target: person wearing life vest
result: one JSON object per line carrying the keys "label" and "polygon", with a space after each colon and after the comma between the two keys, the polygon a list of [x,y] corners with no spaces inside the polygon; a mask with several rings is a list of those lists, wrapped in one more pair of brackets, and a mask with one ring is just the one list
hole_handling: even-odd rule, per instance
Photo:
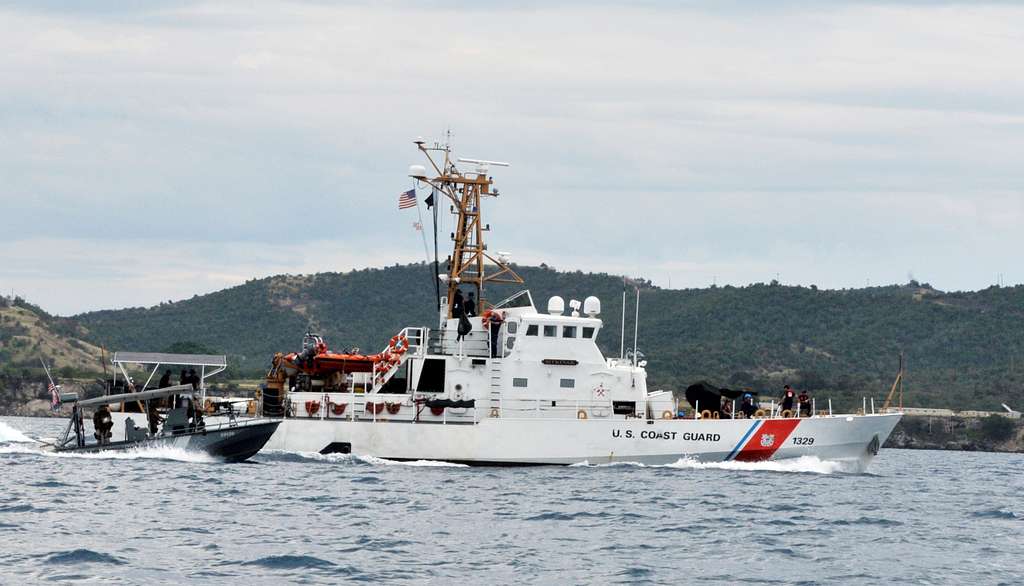
{"label": "person wearing life vest", "polygon": [[799,407],[799,415],[802,417],[811,417],[811,402],[810,397],[806,390],[801,390],[797,398],[797,400]]}
{"label": "person wearing life vest", "polygon": [[477,314],[477,304],[474,296],[474,292],[470,291],[468,295],[468,298],[465,303],[465,312],[468,317],[475,317]]}
{"label": "person wearing life vest", "polygon": [[781,411],[793,411],[794,403],[796,398],[796,394],[788,384],[784,386],[784,390],[780,402]]}

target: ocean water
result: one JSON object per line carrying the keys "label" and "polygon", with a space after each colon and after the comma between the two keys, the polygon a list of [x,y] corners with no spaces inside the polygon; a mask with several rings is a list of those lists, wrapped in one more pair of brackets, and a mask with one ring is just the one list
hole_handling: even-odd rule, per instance
{"label": "ocean water", "polygon": [[0,417],[0,584],[49,582],[311,584],[354,582],[507,584],[578,584],[799,583],[1019,584],[1024,582],[1024,456],[959,452],[883,450],[866,474],[845,473],[832,463],[809,459],[782,463],[703,465],[683,461],[663,468],[628,465],[519,468],[471,468],[428,462],[403,464],[338,455],[266,453],[244,464],[221,464],[190,453],[157,451],[110,455],[54,455],[41,452],[31,439],[57,436],[63,422],[57,420]]}

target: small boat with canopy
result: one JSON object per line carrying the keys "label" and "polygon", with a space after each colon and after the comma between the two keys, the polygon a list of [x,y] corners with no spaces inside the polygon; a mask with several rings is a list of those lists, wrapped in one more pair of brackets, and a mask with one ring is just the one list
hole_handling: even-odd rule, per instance
{"label": "small boat with canopy", "polygon": [[[261,450],[279,426],[279,421],[260,418],[236,418],[231,410],[227,418],[217,418],[217,422],[208,424],[203,417],[199,395],[190,384],[127,393],[113,394],[82,400],[74,392],[60,396],[61,403],[71,403],[71,417],[67,427],[54,446],[54,451],[79,453],[165,447],[205,453],[228,462],[238,462],[246,460]],[[116,424],[109,407],[130,402],[146,406],[141,411],[118,419]],[[92,434],[86,432],[87,422],[91,423]],[[158,405],[166,405],[170,408],[158,409]],[[140,417],[138,423],[133,417]]]}

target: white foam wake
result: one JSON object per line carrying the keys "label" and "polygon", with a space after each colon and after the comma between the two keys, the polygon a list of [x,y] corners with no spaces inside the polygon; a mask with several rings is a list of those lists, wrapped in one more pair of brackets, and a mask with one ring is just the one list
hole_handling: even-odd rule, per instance
{"label": "white foam wake", "polygon": [[596,468],[619,467],[693,469],[713,469],[743,471],[757,471],[829,474],[847,472],[858,472],[862,471],[858,463],[854,462],[823,460],[813,456],[803,456],[799,458],[772,461],[750,462],[733,461],[723,462],[701,462],[691,458],[684,457],[673,463],[661,465],[647,465],[639,462],[623,461],[607,463],[591,464],[587,461],[570,465],[570,467],[585,467]]}
{"label": "white foam wake", "polygon": [[27,436],[21,431],[14,428],[3,422],[0,422],[0,443],[35,443],[35,440]]}
{"label": "white foam wake", "polygon": [[427,467],[455,467],[464,468],[469,466],[465,464],[455,463],[442,461],[430,460],[401,461],[391,460],[369,456],[357,456],[360,460],[373,465]]}
{"label": "white foam wake", "polygon": [[402,466],[425,467],[469,467],[463,464],[432,460],[400,461],[368,456],[336,453],[326,454],[321,454],[317,452],[309,452],[278,450],[263,450],[262,454],[279,454],[297,457],[321,462],[342,463],[362,463],[377,466]]}
{"label": "white foam wake", "polygon": [[217,458],[204,452],[186,450],[179,448],[162,446],[154,447],[132,448],[124,450],[116,450],[86,453],[60,452],[23,445],[0,446],[0,454],[30,454],[48,457],[96,460],[140,460],[151,459],[168,460],[192,463],[211,463],[218,462]]}
{"label": "white foam wake", "polygon": [[718,462],[701,462],[687,458],[683,458],[672,464],[665,465],[664,467],[681,469],[714,469],[744,471],[760,471],[828,474],[860,471],[857,462],[822,460],[814,456],[801,456],[803,457],[771,461],[749,462],[736,461]]}

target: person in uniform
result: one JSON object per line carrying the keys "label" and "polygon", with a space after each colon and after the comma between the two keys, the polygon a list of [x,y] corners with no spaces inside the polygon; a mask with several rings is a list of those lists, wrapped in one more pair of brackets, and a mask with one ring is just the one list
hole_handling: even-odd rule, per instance
{"label": "person in uniform", "polygon": [[460,289],[456,289],[452,300],[451,307],[452,317],[457,319],[463,317],[464,307],[464,302],[462,293]]}
{"label": "person in uniform", "polygon": [[477,304],[474,296],[474,292],[470,291],[468,295],[468,298],[465,303],[465,312],[468,317],[475,317],[477,314]]}
{"label": "person in uniform", "polygon": [[751,393],[745,393],[742,399],[740,410],[746,418],[752,418],[756,411],[756,407],[753,403],[753,399]]}
{"label": "person in uniform", "polygon": [[798,406],[799,404],[799,415],[802,417],[809,417],[812,415],[811,410],[811,400],[806,390],[801,390],[797,398]]}
{"label": "person in uniform", "polygon": [[170,386],[171,370],[166,368],[164,375],[160,379],[157,388],[165,388]]}
{"label": "person in uniform", "polygon": [[164,420],[160,415],[158,411],[158,404],[156,400],[151,400],[147,402],[148,404],[148,426],[151,435],[156,435],[160,425]]}
{"label": "person in uniform", "polygon": [[498,311],[492,311],[488,319],[488,325],[490,337],[491,357],[494,358],[501,356],[500,339],[500,330],[503,319],[501,315]]}
{"label": "person in uniform", "polygon": [[781,411],[788,411],[793,412],[794,404],[796,396],[790,385],[784,385],[784,390],[780,402]]}
{"label": "person in uniform", "polygon": [[111,435],[111,431],[113,424],[111,414],[107,405],[103,405],[94,413],[93,420],[95,432],[94,435],[101,445],[109,443]]}

